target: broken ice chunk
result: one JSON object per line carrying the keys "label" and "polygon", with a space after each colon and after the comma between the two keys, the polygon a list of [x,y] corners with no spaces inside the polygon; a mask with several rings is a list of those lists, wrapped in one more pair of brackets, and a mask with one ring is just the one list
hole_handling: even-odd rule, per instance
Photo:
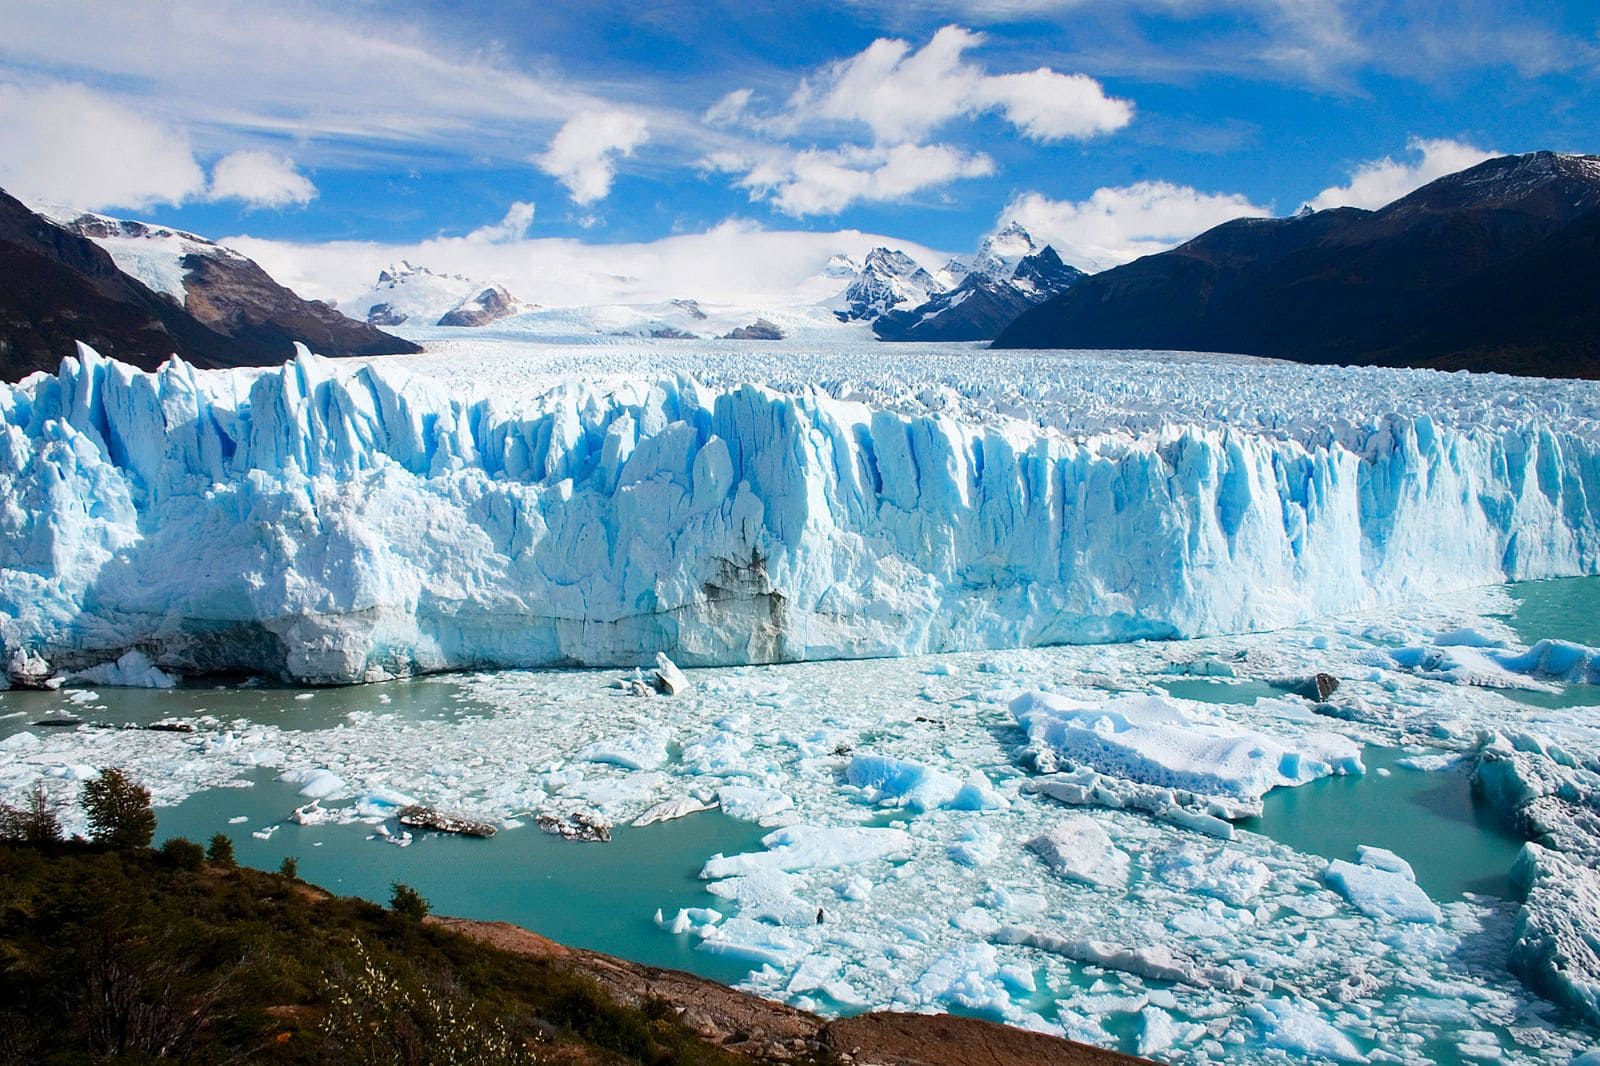
{"label": "broken ice chunk", "polygon": [[1062,877],[1090,885],[1115,888],[1127,884],[1129,869],[1129,857],[1115,846],[1106,832],[1093,819],[1086,816],[1075,816],[1061,822],[1028,841],[1027,846],[1038,854],[1049,867]]}
{"label": "broken ice chunk", "polygon": [[631,770],[654,770],[667,762],[670,733],[659,728],[646,728],[633,733],[597,741],[581,749],[575,757],[588,762],[613,764]]}
{"label": "broken ice chunk", "polygon": [[1247,1013],[1255,1023],[1262,1043],[1269,1047],[1277,1048],[1310,1057],[1357,1063],[1369,1061],[1345,1034],[1307,1009],[1286,998],[1276,998],[1248,1007]]}
{"label": "broken ice chunk", "polygon": [[664,695],[672,696],[680,694],[688,690],[690,684],[687,678],[673,661],[663,652],[657,652],[655,659],[655,687]]}
{"label": "broken ice chunk", "polygon": [[[1364,848],[1360,865],[1337,859],[1329,864],[1324,873],[1325,882],[1365,915],[1385,921],[1401,921],[1436,924],[1442,920],[1442,913],[1438,907],[1416,883],[1410,873],[1409,865],[1383,849]],[[1395,862],[1404,868],[1403,872],[1392,868]]]}

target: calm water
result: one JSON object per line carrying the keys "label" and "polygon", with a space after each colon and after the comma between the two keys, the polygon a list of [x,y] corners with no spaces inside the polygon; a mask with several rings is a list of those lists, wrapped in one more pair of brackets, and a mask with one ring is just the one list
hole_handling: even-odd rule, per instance
{"label": "calm water", "polygon": [[1201,702],[1223,704],[1247,704],[1263,698],[1281,698],[1295,693],[1294,687],[1255,679],[1184,678],[1162,679],[1156,683],[1174,698]]}
{"label": "calm water", "polygon": [[[1506,619],[1521,641],[1531,644],[1542,638],[1561,639],[1600,648],[1600,576],[1519,583],[1508,587],[1517,605]],[[1566,686],[1559,692],[1509,691],[1505,694],[1515,701],[1535,708],[1548,710],[1591,706],[1600,707],[1600,685],[1579,684]]]}
{"label": "calm water", "polygon": [[1507,620],[1522,642],[1531,644],[1542,638],[1558,638],[1600,648],[1600,576],[1517,583],[1508,587],[1517,605]]}
{"label": "calm water", "polygon": [[58,692],[14,690],[5,692],[0,707],[0,738],[36,723],[70,715],[91,723],[144,726],[168,718],[215,717],[227,723],[239,719],[289,730],[319,730],[337,727],[352,714],[366,712],[395,716],[396,721],[411,722],[431,720],[451,721],[490,714],[494,709],[470,697],[464,688],[448,675],[338,688],[301,689],[266,685],[251,687],[199,685],[162,690],[105,687],[91,690],[67,688]]}
{"label": "calm water", "polygon": [[1333,859],[1355,860],[1357,845],[1379,846],[1393,851],[1412,864],[1419,885],[1438,901],[1447,902],[1468,891],[1510,898],[1509,873],[1523,841],[1505,829],[1494,812],[1473,798],[1467,767],[1425,772],[1397,765],[1406,752],[1369,746],[1363,753],[1367,775],[1327,777],[1299,787],[1274,790],[1265,797],[1263,816],[1240,823],[1240,828],[1259,832],[1300,851]]}
{"label": "calm water", "polygon": [[[181,835],[203,842],[221,830],[233,838],[240,863],[275,870],[286,856],[297,857],[299,877],[334,891],[387,904],[393,882],[401,881],[420,891],[439,914],[516,923],[563,943],[618,955],[643,963],[688,970],[731,984],[745,977],[749,966],[694,950],[691,937],[667,935],[652,922],[657,907],[670,919],[680,907],[716,905],[697,875],[707,855],[755,850],[768,830],[711,811],[643,828],[617,827],[610,843],[567,841],[529,826],[502,831],[489,840],[424,832],[407,848],[369,839],[369,826],[278,824],[286,812],[304,801],[270,772],[260,772],[255,787],[210,790],[196,794],[178,806],[158,810],[160,839]],[[277,824],[268,840],[256,839],[251,832]]]}

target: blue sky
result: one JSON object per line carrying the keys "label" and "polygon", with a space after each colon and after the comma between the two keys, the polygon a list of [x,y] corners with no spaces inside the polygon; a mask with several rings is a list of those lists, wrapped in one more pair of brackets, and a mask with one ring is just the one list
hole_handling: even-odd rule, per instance
{"label": "blue sky", "polygon": [[1600,150],[1600,6],[1590,2],[1359,3],[1354,0],[980,0],[812,5],[762,2],[318,3],[141,5],[0,0],[0,183],[20,194],[294,246],[361,241],[395,248],[477,232],[483,242],[563,238],[593,244],[642,244],[732,223],[766,231],[860,231],[964,251],[1012,213],[1088,267],[1108,266],[1238,214],[1289,213],[1305,202],[1369,205],[1494,152]]}

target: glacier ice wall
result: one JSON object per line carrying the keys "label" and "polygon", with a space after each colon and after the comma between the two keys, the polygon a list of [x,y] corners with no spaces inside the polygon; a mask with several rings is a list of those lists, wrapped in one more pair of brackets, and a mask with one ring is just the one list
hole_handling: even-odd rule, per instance
{"label": "glacier ice wall", "polygon": [[638,663],[663,650],[687,666],[1183,636],[1265,628],[1465,586],[1600,570],[1600,441],[1589,422],[1551,416],[1465,426],[1418,415],[1384,415],[1332,432],[1245,432],[1220,424],[1070,435],[1013,417],[980,421],[867,407],[817,390],[780,391],[752,384],[711,387],[683,376],[606,391],[569,384],[537,396],[467,395],[395,366],[340,367],[308,354],[269,372],[199,372],[177,361],[150,375],[82,350],[59,371],[0,389],[0,654],[39,654],[59,670],[89,667],[135,647],[168,670],[255,670],[305,682],[343,682],[462,667]]}

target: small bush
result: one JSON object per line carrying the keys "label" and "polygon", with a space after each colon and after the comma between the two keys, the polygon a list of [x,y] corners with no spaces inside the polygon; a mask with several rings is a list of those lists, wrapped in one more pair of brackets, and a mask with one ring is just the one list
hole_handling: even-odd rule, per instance
{"label": "small bush", "polygon": [[278,871],[281,876],[292,879],[298,879],[298,862],[296,856],[286,856],[282,861]]}
{"label": "small bush", "polygon": [[206,853],[207,859],[214,864],[229,867],[233,867],[237,865],[233,842],[229,836],[219,832],[210,839]]}
{"label": "small bush", "polygon": [[119,768],[107,768],[96,778],[86,783],[83,790],[82,804],[88,818],[91,840],[104,846],[121,849],[150,847],[156,828],[156,819],[151,807],[149,790],[137,784]]}
{"label": "small bush", "polygon": [[391,910],[399,916],[420,922],[430,911],[430,903],[414,889],[402,883],[392,882]]}
{"label": "small bush", "polygon": [[177,869],[189,871],[198,870],[204,865],[205,853],[201,845],[182,837],[172,837],[163,842],[158,851],[164,862]]}
{"label": "small bush", "polygon": [[63,839],[62,828],[54,806],[42,782],[36,782],[25,805],[19,808],[0,803],[0,838],[38,846],[58,842]]}
{"label": "small bush", "polygon": [[472,1001],[457,989],[431,986],[403,975],[373,959],[359,939],[352,943],[358,966],[338,981],[327,981],[328,1008],[320,1032],[341,1055],[341,1061],[356,1063],[403,1063],[430,1066],[470,1062],[482,1066],[534,1066],[543,1060],[521,1040],[513,1036],[500,1020],[479,1015]]}

